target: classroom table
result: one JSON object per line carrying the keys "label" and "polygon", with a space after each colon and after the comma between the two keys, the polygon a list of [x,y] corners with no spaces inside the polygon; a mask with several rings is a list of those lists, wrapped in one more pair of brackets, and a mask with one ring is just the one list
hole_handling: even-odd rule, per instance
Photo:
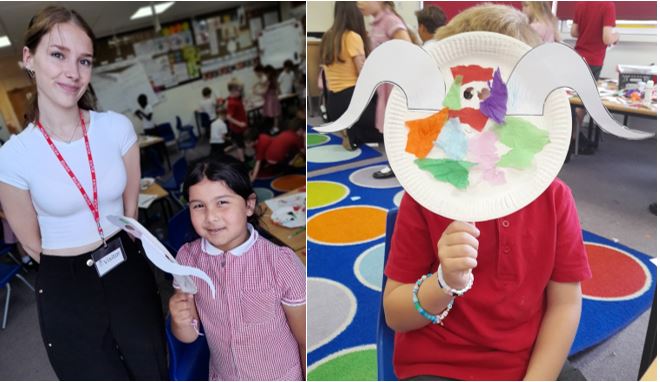
{"label": "classroom table", "polygon": [[[629,116],[650,119],[657,119],[657,103],[652,103],[649,107],[639,102],[635,103],[631,102],[624,97],[613,95],[611,96],[601,96],[602,105],[612,114],[622,114],[624,118],[623,124],[627,126]],[[584,105],[578,95],[569,98],[572,114],[576,140],[575,147],[575,155],[578,155],[579,145],[579,128],[575,122],[575,109]],[[601,129],[590,119],[587,138],[597,149],[600,138]],[[617,86],[617,82],[612,80],[599,80],[598,85],[600,91],[611,91],[615,90]]]}
{"label": "classroom table", "polygon": [[[262,214],[259,219],[260,226],[275,238],[285,245],[291,248],[301,260],[306,265],[306,253],[305,249],[306,241],[306,231],[305,227],[295,228],[287,228],[274,223],[271,219],[272,211],[265,202],[259,204]],[[285,197],[296,193],[305,192],[305,187],[303,186],[279,196],[274,199]]]}
{"label": "classroom table", "polygon": [[153,204],[158,203],[160,206],[166,220],[167,222],[172,215],[171,207],[167,200],[169,193],[158,183],[154,182],[147,189],[139,191],[141,194],[152,195],[157,198],[147,207],[140,206],[138,207],[146,212]]}
{"label": "classroom table", "polygon": [[140,150],[142,150],[152,146],[156,146],[169,169],[172,169],[171,165],[170,160],[165,141],[162,137],[147,135],[139,135],[138,139]]}

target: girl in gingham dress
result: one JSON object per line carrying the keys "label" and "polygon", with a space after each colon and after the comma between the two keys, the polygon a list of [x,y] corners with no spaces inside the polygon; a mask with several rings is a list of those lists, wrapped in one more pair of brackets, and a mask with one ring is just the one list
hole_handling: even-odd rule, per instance
{"label": "girl in gingham dress", "polygon": [[214,300],[206,284],[195,277],[198,291],[195,296],[177,291],[170,299],[169,306],[172,318],[172,332],[180,341],[188,343],[195,341],[202,326],[210,349],[209,380],[303,380],[305,373],[305,354],[306,342],[305,329],[306,287],[304,267],[291,249],[278,246],[260,236],[254,227],[256,223],[255,208],[257,201],[244,165],[239,162],[220,162],[211,158],[199,162],[188,174],[184,184],[184,193],[189,202],[192,225],[201,238],[182,246],[177,255],[177,262],[198,268],[207,273],[216,285],[217,292]]}

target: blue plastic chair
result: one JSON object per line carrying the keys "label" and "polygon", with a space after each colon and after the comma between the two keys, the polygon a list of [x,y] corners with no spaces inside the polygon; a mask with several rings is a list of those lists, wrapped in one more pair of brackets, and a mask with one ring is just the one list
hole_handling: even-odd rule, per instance
{"label": "blue plastic chair", "polygon": [[[377,351],[377,369],[379,381],[394,381],[398,380],[394,372],[393,365],[394,332],[386,324],[382,298],[381,296],[379,316],[377,320],[377,337],[376,341]],[[384,259],[384,265],[386,265],[391,245],[391,241],[398,212],[398,209],[393,209],[388,212],[386,220],[386,229]],[[382,286],[381,290],[384,291],[387,280],[387,276],[383,275]]]}
{"label": "blue plastic chair", "polygon": [[185,207],[171,218],[168,223],[168,230],[167,239],[164,244],[173,255],[177,255],[176,254],[183,244],[195,240],[198,236],[193,227],[190,218],[189,208]]}
{"label": "blue plastic chair", "polygon": [[0,256],[8,255],[16,264],[0,264],[0,288],[5,287],[6,291],[4,310],[1,329],[5,329],[7,320],[11,293],[11,288],[10,281],[15,277],[17,278],[33,291],[35,290],[30,283],[21,275],[19,273],[22,268],[22,263],[11,254],[12,246],[0,240]]}
{"label": "blue plastic chair", "polygon": [[175,161],[172,170],[172,174],[169,178],[162,180],[157,181],[162,187],[171,192],[176,193],[180,192],[181,186],[184,182],[187,170],[187,162],[184,156]]}
{"label": "blue plastic chair", "polygon": [[[210,354],[207,342],[205,336],[199,336],[193,343],[187,344],[180,341],[171,333],[171,317],[168,316],[166,320],[166,337],[170,361],[169,368],[169,376],[171,381],[207,381],[209,378],[209,362]],[[200,327],[200,333],[204,329]]]}
{"label": "blue plastic chair", "polygon": [[156,135],[164,139],[166,143],[168,143],[176,141],[176,138],[174,132],[170,123],[168,122],[164,122],[166,123],[158,124],[155,128],[155,135]]}

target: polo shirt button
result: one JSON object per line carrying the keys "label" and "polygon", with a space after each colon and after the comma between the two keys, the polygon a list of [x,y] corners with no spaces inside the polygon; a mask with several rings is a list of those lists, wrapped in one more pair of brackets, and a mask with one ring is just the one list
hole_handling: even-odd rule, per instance
{"label": "polo shirt button", "polygon": [[510,252],[510,247],[508,246],[504,246],[503,251],[505,254],[509,254]]}
{"label": "polo shirt button", "polygon": [[504,220],[502,221],[502,225],[504,228],[508,228],[510,224],[508,220]]}

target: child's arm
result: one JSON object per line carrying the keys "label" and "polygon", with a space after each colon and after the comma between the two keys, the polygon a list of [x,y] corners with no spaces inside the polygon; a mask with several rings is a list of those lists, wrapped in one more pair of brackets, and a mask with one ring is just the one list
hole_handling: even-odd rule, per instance
{"label": "child's arm", "polygon": [[253,182],[255,181],[257,177],[260,170],[262,160],[256,160],[254,168],[250,173],[250,181]]}
{"label": "child's arm", "polygon": [[566,359],[576,333],[581,313],[581,284],[577,282],[558,282],[550,281],[546,289],[547,299],[547,308],[545,312],[524,380],[556,380]]}
{"label": "child's arm", "polygon": [[171,316],[172,316],[171,325],[172,332],[179,341],[186,343],[192,343],[197,339],[198,333],[196,329],[193,325],[193,319],[199,324],[199,320],[194,300],[194,295],[177,291],[176,291],[169,301],[169,308]]}
{"label": "child's arm", "polygon": [[227,120],[232,123],[242,128],[244,128],[247,126],[246,122],[243,122],[238,120],[234,118],[230,115],[228,113],[227,118]]}
{"label": "child's arm", "polygon": [[299,354],[301,363],[303,379],[304,381],[306,374],[306,305],[293,306],[289,306],[285,304],[282,304],[288,324],[299,346]]}
{"label": "child's arm", "polygon": [[[467,284],[470,271],[477,266],[477,255],[479,230],[473,225],[463,222],[454,221],[446,228],[437,244],[438,254],[443,271],[444,279],[450,287],[459,290],[464,288]],[[386,320],[389,327],[398,332],[404,332],[419,329],[431,323],[416,310],[412,300],[412,292],[414,284],[405,284],[388,278],[385,289],[383,302]],[[437,271],[423,282],[418,293],[418,298],[421,306],[432,315],[440,314],[449,304],[451,297],[442,290],[438,282]]]}

